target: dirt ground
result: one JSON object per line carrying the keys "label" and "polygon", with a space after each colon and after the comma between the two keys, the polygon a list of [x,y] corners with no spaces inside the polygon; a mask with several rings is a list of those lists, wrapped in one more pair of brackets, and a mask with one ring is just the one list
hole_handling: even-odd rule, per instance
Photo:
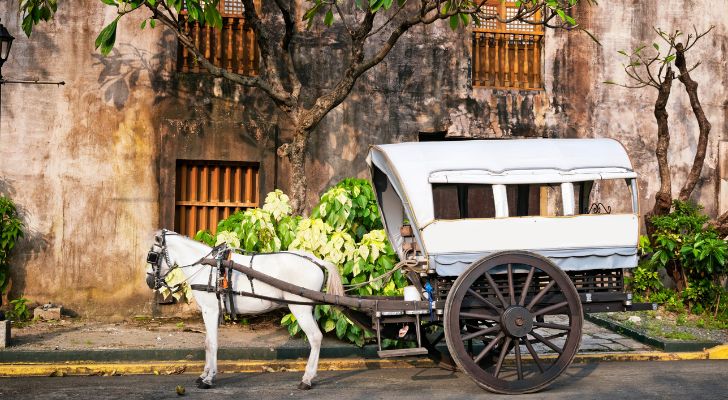
{"label": "dirt ground", "polygon": [[[174,318],[154,319],[134,319],[127,321],[113,323],[102,321],[93,321],[76,318],[71,318],[58,321],[36,321],[12,327],[12,350],[63,350],[118,349],[128,348],[149,349],[198,348],[204,347],[205,329],[201,320],[183,320]],[[277,347],[291,340],[287,331],[278,324],[280,317],[275,314],[251,320],[246,324],[228,323],[219,327],[219,342],[222,347],[235,347],[248,346],[254,343],[256,347]]]}

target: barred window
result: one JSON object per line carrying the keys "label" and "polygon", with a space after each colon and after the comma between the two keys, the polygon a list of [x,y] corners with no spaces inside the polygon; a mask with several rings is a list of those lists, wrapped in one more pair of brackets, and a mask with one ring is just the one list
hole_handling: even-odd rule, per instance
{"label": "barred window", "polygon": [[214,234],[219,221],[230,216],[233,212],[259,206],[259,165],[255,163],[216,161],[186,160],[177,160],[176,171],[175,200],[175,231],[188,236],[192,237],[200,230],[207,229]]}
{"label": "barred window", "polygon": [[[189,21],[185,9],[180,13],[179,18],[184,30],[190,35],[196,46],[207,59],[215,65],[229,71],[248,76],[253,76],[257,75],[259,60],[259,52],[253,29],[245,20],[243,0],[220,0],[218,7],[222,17],[222,29],[217,29],[195,22]],[[205,68],[197,61],[195,55],[179,42],[178,47],[177,68],[178,72],[206,72]],[[260,8],[260,0],[255,0],[256,8]]]}
{"label": "barred window", "polygon": [[[483,87],[505,89],[525,89],[538,90],[543,89],[542,62],[542,52],[544,40],[543,26],[521,21],[514,21],[506,24],[493,19],[481,22],[480,26],[473,28],[472,37],[472,86],[477,87]],[[483,15],[496,15],[503,19],[511,18],[517,14],[519,8],[516,2],[511,1],[489,0],[483,8]],[[540,13],[536,13],[527,20],[534,22],[541,19]]]}

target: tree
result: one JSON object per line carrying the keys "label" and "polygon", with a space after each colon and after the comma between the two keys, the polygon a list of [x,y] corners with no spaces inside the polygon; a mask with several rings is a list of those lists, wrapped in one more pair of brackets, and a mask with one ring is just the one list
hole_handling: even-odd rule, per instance
{"label": "tree", "polygon": [[[693,34],[684,35],[678,30],[671,34],[658,28],[653,28],[661,40],[668,46],[661,50],[659,43],[653,43],[652,49],[646,50],[648,46],[640,46],[629,54],[625,51],[619,52],[630,60],[623,68],[633,84],[618,84],[624,87],[636,89],[647,87],[651,87],[657,90],[654,113],[657,124],[657,144],[655,152],[658,164],[660,188],[656,194],[655,203],[652,210],[645,218],[648,237],[660,236],[659,221],[663,221],[670,212],[674,204],[682,204],[688,201],[696,186],[703,168],[711,126],[706,117],[698,97],[698,84],[690,77],[690,72],[699,66],[700,61],[688,68],[686,56],[688,52],[697,42],[715,27],[711,27],[700,34],[695,28]],[[696,152],[688,175],[678,194],[678,203],[673,202],[671,167],[669,163],[668,152],[671,137],[669,127],[668,113],[666,107],[675,78],[683,83],[699,128],[699,136]],[[679,290],[683,290],[687,281],[681,264],[677,262],[665,263],[666,271],[677,284]],[[677,77],[673,68],[673,64],[677,69]],[[678,41],[684,37],[685,41]]]}
{"label": "tree", "polygon": [[[698,97],[698,84],[691,78],[690,73],[699,66],[700,61],[688,68],[686,56],[689,50],[704,36],[715,27],[711,27],[703,33],[695,32],[686,36],[679,30],[669,33],[657,28],[653,28],[658,36],[668,47],[661,50],[659,43],[653,43],[654,53],[646,46],[641,46],[629,53],[623,50],[618,52],[629,59],[623,68],[633,84],[616,84],[627,88],[635,89],[651,87],[657,90],[654,113],[658,128],[657,133],[658,140],[655,152],[658,163],[660,185],[652,211],[648,214],[647,223],[648,234],[652,234],[652,227],[649,221],[650,217],[667,215],[670,211],[673,203],[671,169],[668,158],[668,152],[671,137],[669,127],[667,104],[675,77],[683,84],[699,128],[699,136],[697,148],[689,173],[676,199],[684,202],[688,201],[696,186],[703,168],[711,126],[706,117]],[[676,77],[673,65],[677,68],[678,73]],[[615,84],[610,81],[605,83]],[[678,41],[684,38],[684,42]]]}
{"label": "tree", "polygon": [[[405,32],[416,26],[431,24],[439,20],[447,20],[452,29],[495,19],[504,22],[521,21],[556,29],[579,28],[569,12],[580,0],[522,0],[516,2],[519,8],[516,14],[506,19],[482,11],[487,0],[279,0],[264,2],[260,10],[255,7],[254,0],[243,0],[244,16],[253,29],[260,52],[260,67],[258,76],[243,76],[218,67],[206,59],[178,17],[185,6],[189,20],[220,28],[223,22],[217,7],[220,0],[99,0],[118,9],[118,17],[100,32],[95,45],[102,53],[108,54],[114,46],[118,20],[133,12],[146,10],[150,15],[141,26],[160,24],[174,32],[180,43],[196,56],[198,61],[212,76],[221,77],[237,84],[254,87],[265,93],[288,119],[294,134],[291,142],[283,144],[277,151],[279,156],[288,158],[291,166],[290,190],[294,212],[299,213],[305,208],[306,180],[305,170],[306,146],[321,120],[333,109],[345,100],[360,77],[384,59]],[[315,23],[322,23],[327,26],[340,25],[348,37],[348,57],[339,75],[330,88],[319,90],[313,82],[301,81],[299,67],[295,62],[294,37]],[[57,7],[58,0],[20,0],[24,30],[29,36],[34,25],[51,18]],[[542,19],[536,20],[536,15],[543,15]]]}

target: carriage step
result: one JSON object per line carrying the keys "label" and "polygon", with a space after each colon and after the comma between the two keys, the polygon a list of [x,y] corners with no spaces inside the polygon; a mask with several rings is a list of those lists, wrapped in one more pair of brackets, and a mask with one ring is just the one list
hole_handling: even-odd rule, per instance
{"label": "carriage step", "polygon": [[377,352],[379,357],[382,358],[400,357],[407,356],[425,355],[429,353],[426,348],[422,347],[416,348],[411,348],[388,350],[381,350]]}

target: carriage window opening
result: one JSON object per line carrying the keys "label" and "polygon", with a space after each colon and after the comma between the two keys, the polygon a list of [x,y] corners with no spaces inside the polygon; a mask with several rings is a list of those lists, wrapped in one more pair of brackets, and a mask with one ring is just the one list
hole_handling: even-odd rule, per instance
{"label": "carriage window opening", "polygon": [[574,183],[576,210],[578,214],[629,214],[634,212],[632,205],[632,194],[629,180],[621,179],[606,179],[604,180],[577,182]]}
{"label": "carriage window opening", "polygon": [[444,184],[433,184],[432,187],[435,219],[460,219],[460,214],[458,196],[458,189],[456,185]]}
{"label": "carriage window opening", "polygon": [[560,184],[515,184],[513,185],[506,185],[506,192],[508,207],[508,212],[510,217],[536,216],[563,216],[563,208],[561,190]]}
{"label": "carriage window opening", "polygon": [[467,202],[468,209],[467,218],[495,218],[495,206],[492,185],[468,185]]}
{"label": "carriage window opening", "polygon": [[436,219],[484,218],[495,218],[495,206],[492,189],[492,185],[457,184],[432,184],[433,193],[434,213]]}

